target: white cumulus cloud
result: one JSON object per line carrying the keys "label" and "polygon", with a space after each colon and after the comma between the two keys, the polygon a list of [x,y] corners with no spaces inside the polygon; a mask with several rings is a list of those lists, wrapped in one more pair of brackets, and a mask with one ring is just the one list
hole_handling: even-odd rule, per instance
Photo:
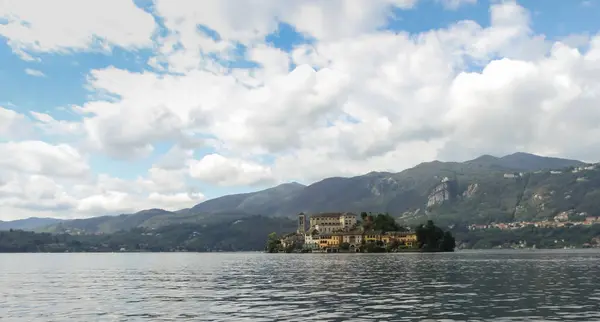
{"label": "white cumulus cloud", "polygon": [[[30,9],[31,1],[4,1],[0,16],[9,22],[0,26],[0,32],[13,50],[24,57],[44,52],[65,53],[107,49],[114,45],[129,50],[152,48],[147,69],[139,72],[108,65],[89,71],[84,87],[92,92],[86,102],[73,102],[70,112],[77,112],[77,119],[68,121],[49,112],[21,114],[12,109],[0,108],[0,134],[8,138],[0,143],[0,154],[10,156],[0,160],[2,193],[6,206],[30,214],[35,203],[48,212],[69,208],[82,216],[138,210],[155,206],[171,209],[189,207],[210,193],[195,193],[194,183],[223,186],[263,186],[289,180],[313,181],[336,175],[350,176],[378,170],[399,171],[427,160],[466,160],[484,154],[501,155],[521,151],[593,161],[600,160],[600,34],[568,34],[552,40],[533,29],[535,16],[515,1],[492,2],[489,8],[490,24],[483,26],[472,20],[457,21],[444,27],[416,33],[383,30],[393,10],[414,8],[416,1],[402,0],[344,1],[209,1],[157,0],[151,11],[167,28],[158,33],[154,17],[129,1],[64,1],[73,10],[59,13],[53,6],[40,10]],[[86,159],[96,155],[134,163],[160,152],[165,143],[173,147],[165,154],[156,158],[141,177],[129,180],[93,172]],[[264,41],[266,36],[276,31],[280,22],[289,24],[311,41],[286,51]],[[246,68],[225,68],[220,62],[240,59],[240,47],[246,48],[244,59],[258,65]],[[448,8],[474,4],[474,0],[440,0]],[[43,137],[31,140],[31,130]]]}
{"label": "white cumulus cloud", "polygon": [[0,166],[18,171],[35,175],[47,175],[63,177],[81,177],[89,173],[90,169],[84,157],[74,148],[65,144],[52,145],[42,141],[21,141],[17,142],[10,142],[0,143]]}
{"label": "white cumulus cloud", "polygon": [[223,186],[252,185],[270,183],[274,182],[274,178],[270,168],[256,163],[237,159],[229,158],[216,154],[209,154],[199,160],[195,161],[190,164],[190,175],[194,178],[210,183]]}
{"label": "white cumulus cloud", "polygon": [[10,140],[11,139],[21,139],[29,137],[32,133],[33,125],[28,118],[24,115],[13,110],[5,108],[0,105],[0,137]]}
{"label": "white cumulus cloud", "polygon": [[0,25],[0,35],[6,38],[9,46],[17,53],[27,60],[31,60],[33,55],[42,52],[63,52],[97,50],[108,51],[113,45],[129,49],[148,47],[152,45],[152,36],[155,29],[155,23],[152,16],[136,6],[132,0],[57,0],[53,1],[33,0],[5,0],[0,3],[0,18],[8,22]]}

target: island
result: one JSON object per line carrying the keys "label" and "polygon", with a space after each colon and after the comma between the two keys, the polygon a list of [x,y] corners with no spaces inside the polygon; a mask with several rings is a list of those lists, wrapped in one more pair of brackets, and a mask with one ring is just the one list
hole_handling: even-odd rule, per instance
{"label": "island", "polygon": [[456,245],[455,239],[449,231],[445,231],[438,227],[430,220],[418,226],[413,230],[399,225],[393,217],[388,214],[375,214],[362,212],[360,218],[355,214],[347,212],[337,212],[333,213],[323,213],[308,215],[301,213],[297,216],[297,231],[279,236],[275,233],[269,234],[265,251],[271,253],[370,253],[393,252],[453,252]]}

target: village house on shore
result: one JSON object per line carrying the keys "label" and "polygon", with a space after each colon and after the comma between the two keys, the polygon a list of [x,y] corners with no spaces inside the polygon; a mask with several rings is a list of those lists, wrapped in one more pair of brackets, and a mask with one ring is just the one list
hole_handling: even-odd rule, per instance
{"label": "village house on shore", "polygon": [[358,216],[355,214],[347,212],[342,212],[338,213],[324,213],[308,216],[304,213],[298,214],[298,227],[296,232],[286,235],[280,240],[283,248],[293,246],[304,251],[333,253],[342,251],[347,252],[360,252],[367,243],[376,243],[381,246],[386,246],[392,244],[405,248],[412,248],[416,246],[417,238],[415,232],[401,232],[397,231],[387,232],[369,230],[365,230],[363,225],[359,225]]}

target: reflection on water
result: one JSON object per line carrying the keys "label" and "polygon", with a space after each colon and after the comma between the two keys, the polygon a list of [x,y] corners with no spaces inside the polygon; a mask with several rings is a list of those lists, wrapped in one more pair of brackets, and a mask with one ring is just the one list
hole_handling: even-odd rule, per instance
{"label": "reflection on water", "polygon": [[449,254],[278,254],[243,253],[227,254],[0,254],[0,317],[13,321],[140,321],[190,320],[195,321],[377,321],[453,320],[494,321],[569,320],[591,321],[600,319],[600,252],[564,251],[533,252],[502,251],[498,252],[460,252]]}

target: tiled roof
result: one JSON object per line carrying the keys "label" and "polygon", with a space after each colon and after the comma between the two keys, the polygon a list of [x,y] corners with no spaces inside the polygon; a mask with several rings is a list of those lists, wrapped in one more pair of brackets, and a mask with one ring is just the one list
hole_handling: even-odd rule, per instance
{"label": "tiled roof", "polygon": [[356,215],[351,213],[345,212],[341,212],[339,213],[324,213],[311,215],[310,218],[338,218],[341,216],[345,215],[356,216]]}
{"label": "tiled roof", "polygon": [[336,232],[332,233],[335,235],[342,236],[357,236],[362,235],[364,234],[360,231],[354,231],[352,232]]}
{"label": "tiled roof", "polygon": [[403,232],[398,231],[394,231],[392,232],[386,232],[386,234],[396,236],[404,236],[413,235],[416,233],[411,231]]}

